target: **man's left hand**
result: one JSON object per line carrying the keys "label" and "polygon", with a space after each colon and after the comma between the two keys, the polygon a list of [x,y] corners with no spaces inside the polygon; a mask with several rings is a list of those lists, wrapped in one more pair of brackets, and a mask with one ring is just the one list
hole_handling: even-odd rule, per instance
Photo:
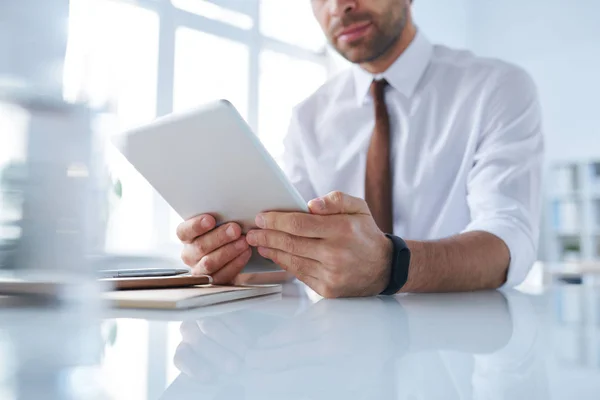
{"label": "man's left hand", "polygon": [[392,243],[377,226],[365,201],[339,192],[332,192],[326,196],[309,202],[310,214],[273,212],[264,213],[257,216],[256,223],[259,228],[248,233],[246,239],[251,246],[256,247],[263,257],[270,259],[305,283],[323,297],[329,298],[374,296],[379,294],[388,286],[391,269]]}

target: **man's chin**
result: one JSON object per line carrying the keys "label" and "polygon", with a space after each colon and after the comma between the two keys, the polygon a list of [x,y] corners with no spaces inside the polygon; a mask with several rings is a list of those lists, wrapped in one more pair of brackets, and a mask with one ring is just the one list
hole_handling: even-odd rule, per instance
{"label": "man's chin", "polygon": [[371,54],[361,51],[356,51],[352,50],[345,52],[339,52],[346,60],[352,63],[356,64],[360,64],[372,61],[378,57]]}
{"label": "man's chin", "polygon": [[348,45],[343,48],[336,47],[337,52],[343,57],[350,62],[355,64],[359,64],[372,61],[379,56],[372,51],[372,45],[366,41],[362,40],[358,42],[351,45]]}

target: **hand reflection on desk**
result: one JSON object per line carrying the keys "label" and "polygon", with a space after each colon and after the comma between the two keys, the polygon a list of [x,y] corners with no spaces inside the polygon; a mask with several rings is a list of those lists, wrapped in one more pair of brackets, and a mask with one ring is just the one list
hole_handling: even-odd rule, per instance
{"label": "hand reflection on desk", "polygon": [[[397,331],[395,327],[405,324],[405,318],[398,303],[391,299],[366,299],[338,300],[323,300],[314,305],[308,312],[283,325],[272,333],[259,339],[256,346],[248,352],[246,360],[247,373],[243,380],[244,386],[257,396],[262,393],[266,398],[310,398],[317,399],[346,398],[384,398],[393,392],[393,380],[389,382],[390,361],[404,353],[408,342],[405,332]],[[398,321],[386,321],[387,317],[396,314]]]}
{"label": "hand reflection on desk", "polygon": [[[279,318],[270,314],[262,320],[257,315],[245,316],[240,313],[182,323],[181,330],[183,339],[175,355],[175,364],[187,378],[185,393],[190,397],[207,386],[190,387],[192,381],[213,387],[217,393],[214,398],[229,398],[235,393],[235,399],[304,398],[324,399],[345,398],[452,398],[471,397],[500,398],[509,393],[529,392],[528,377],[535,375],[535,385],[547,384],[538,363],[526,359],[538,357],[538,353],[531,350],[534,345],[536,324],[530,307],[522,306],[529,300],[520,294],[510,294],[506,297],[499,292],[485,293],[436,295],[362,299],[322,300],[293,318]],[[463,357],[461,361],[444,359],[447,354]],[[461,365],[462,375],[453,370],[455,365]]]}
{"label": "hand reflection on desk", "polygon": [[256,339],[255,334],[245,330],[243,325],[235,318],[225,316],[209,318],[198,321],[190,321],[182,323],[181,327],[182,343],[178,346],[175,356],[175,365],[185,374],[202,382],[211,382],[220,374],[233,374],[239,370],[249,348]]}
{"label": "hand reflection on desk", "polygon": [[[248,398],[269,398],[270,396],[328,398],[344,393],[355,396],[358,390],[370,394],[379,384],[387,362],[399,354],[391,348],[405,349],[407,342],[395,328],[398,324],[386,322],[386,316],[395,310],[400,324],[406,322],[400,306],[394,299],[372,299],[323,300],[312,306],[305,312],[288,321],[271,319],[268,324],[257,323],[255,314],[253,320],[247,319],[245,325],[240,316],[225,316],[185,322],[181,324],[182,341],[175,354],[175,365],[186,375],[201,383],[219,382],[224,384],[223,390],[231,390],[232,380],[242,385]],[[336,393],[331,393],[328,388],[335,388]],[[262,327],[262,332],[257,332],[257,327]],[[394,387],[392,381],[387,387]],[[308,383],[298,386],[298,382]],[[373,388],[367,382],[373,382]]]}
{"label": "hand reflection on desk", "polygon": [[255,346],[258,339],[270,333],[281,324],[293,317],[307,306],[308,301],[305,293],[299,290],[298,285],[284,285],[283,293],[286,297],[286,301],[263,306],[256,309],[248,310],[183,322],[180,327],[182,341],[178,346],[175,353],[174,364],[183,373],[199,382],[206,383],[213,382],[221,376],[226,376],[234,374],[243,366],[248,350]]}

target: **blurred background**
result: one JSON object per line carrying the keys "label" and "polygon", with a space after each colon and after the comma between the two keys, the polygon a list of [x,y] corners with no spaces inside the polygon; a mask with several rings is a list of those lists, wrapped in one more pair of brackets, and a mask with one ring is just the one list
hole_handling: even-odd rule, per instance
{"label": "blurred background", "polygon": [[[149,121],[158,116],[193,107],[215,98],[228,98],[234,103],[275,158],[279,161],[292,107],[316,90],[329,77],[348,66],[344,60],[330,50],[312,14],[309,0],[28,0],[2,3],[4,8],[28,3],[40,10],[27,17],[28,24],[15,24],[9,13],[0,18],[0,50],[19,55],[18,63],[0,55],[0,83],[14,85],[15,75],[49,90],[59,91],[64,101],[88,104],[91,108],[90,126],[101,135],[108,135]],[[417,24],[431,41],[516,63],[531,73],[538,86],[543,107],[547,150],[544,210],[539,258],[547,262],[600,259],[600,141],[598,137],[600,114],[595,96],[600,90],[600,27],[596,19],[600,4],[595,0],[560,1],[416,0],[413,8]],[[109,147],[102,152],[111,184],[106,204],[105,237],[99,242],[107,251],[121,253],[156,253],[176,256],[180,250],[174,231],[180,219],[115,150]],[[23,148],[16,135],[2,135],[0,146],[0,166],[6,167]],[[0,107],[0,124],[14,131],[26,122],[16,108]],[[0,234],[5,237],[18,234],[15,227],[5,223]],[[57,65],[43,64],[37,61],[51,59],[54,54]],[[61,83],[53,89],[43,85],[53,80]],[[63,66],[57,67],[63,51],[67,53]]]}
{"label": "blurred background", "polygon": [[593,0],[578,0],[567,3],[557,0],[507,0],[499,2],[484,0],[417,0],[415,4],[416,21],[431,40],[451,46],[470,49],[478,55],[499,58],[519,65],[529,72],[537,84],[543,109],[543,120],[546,143],[546,155],[545,192],[539,256],[540,260],[551,262],[599,260],[600,256],[600,116],[597,95],[600,90],[600,27],[594,15],[600,10],[600,3]]}
{"label": "blurred background", "polygon": [[[178,256],[181,249],[174,232],[180,219],[116,150],[104,145],[109,136],[174,111],[182,111],[216,98],[228,98],[239,110],[274,157],[281,162],[282,145],[293,107],[348,64],[330,50],[312,15],[308,0],[0,0],[0,268],[18,264],[2,256],[27,228],[37,234],[33,248],[48,247],[38,258],[45,257],[55,247],[37,224],[23,227],[19,220],[35,222],[46,215],[59,244],[78,249],[77,232],[71,222],[84,213],[76,207],[85,191],[71,181],[89,177],[95,164],[92,207],[96,215],[92,245],[97,252]],[[413,8],[417,25],[431,41],[512,62],[525,68],[533,77],[539,89],[543,109],[546,150],[544,200],[539,259],[548,265],[566,261],[600,261],[600,102],[600,25],[597,21],[600,7],[598,0],[503,0],[415,0]],[[122,398],[146,398],[148,393],[159,393],[179,372],[160,360],[171,359],[180,340],[178,324],[127,318],[119,320],[119,335],[111,331],[103,365],[114,385],[124,389]],[[560,359],[570,365],[596,371],[600,366],[597,317],[598,299],[590,296],[588,309],[577,295],[556,298],[558,333],[554,340],[561,345]],[[39,188],[40,192],[24,193],[15,186],[23,179],[23,163],[38,159],[57,161],[68,166],[68,180]],[[23,196],[36,200],[28,206],[29,218],[23,218]],[[38,177],[48,177],[51,172],[38,167]],[[151,367],[151,358],[159,361]]]}

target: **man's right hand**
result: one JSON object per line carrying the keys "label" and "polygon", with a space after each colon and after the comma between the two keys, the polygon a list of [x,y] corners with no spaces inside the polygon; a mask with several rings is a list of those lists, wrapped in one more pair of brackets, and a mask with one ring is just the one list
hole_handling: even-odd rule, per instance
{"label": "man's right hand", "polygon": [[177,229],[177,235],[184,245],[181,257],[184,263],[192,268],[193,275],[211,275],[215,284],[224,284],[231,283],[249,261],[252,253],[239,225],[235,223],[228,223],[217,227],[214,217],[205,214],[190,219],[180,224]]}

